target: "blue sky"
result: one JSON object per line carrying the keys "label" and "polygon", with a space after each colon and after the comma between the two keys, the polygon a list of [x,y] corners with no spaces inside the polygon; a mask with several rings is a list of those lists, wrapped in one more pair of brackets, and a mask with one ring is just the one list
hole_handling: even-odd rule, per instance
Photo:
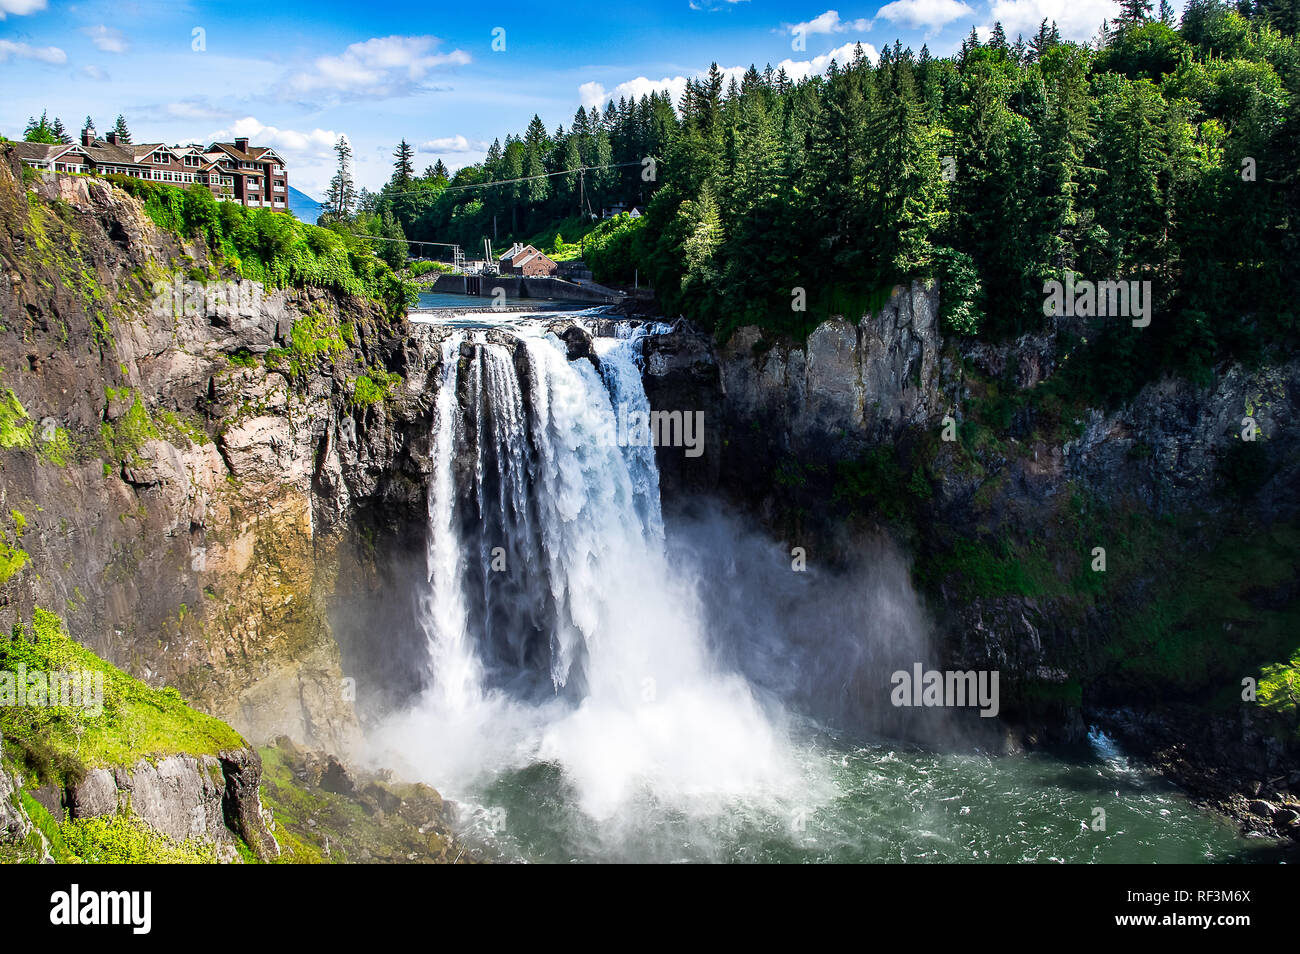
{"label": "blue sky", "polygon": [[550,129],[569,124],[578,106],[666,87],[679,92],[687,77],[700,74],[715,60],[727,69],[783,64],[795,76],[823,71],[831,56],[861,41],[871,53],[898,38],[918,51],[924,41],[937,56],[953,52],[973,25],[985,30],[1000,18],[1010,35],[1032,32],[1044,16],[1058,20],[1065,38],[1086,40],[1119,8],[1113,0],[894,0],[888,3],[774,2],[770,0],[671,0],[651,4],[618,2],[427,4],[270,0],[255,4],[121,0],[66,3],[61,0],[0,0],[0,132],[18,139],[29,116],[47,109],[75,133],[88,113],[103,133],[122,112],[136,141],[202,141],[244,135],[285,155],[292,185],[319,197],[332,174],[334,139],[345,133],[354,145],[357,182],[375,189],[390,175],[392,150],[403,136],[417,147],[417,170],[440,158],[452,169],[480,160],[493,138],[522,130],[536,112]]}

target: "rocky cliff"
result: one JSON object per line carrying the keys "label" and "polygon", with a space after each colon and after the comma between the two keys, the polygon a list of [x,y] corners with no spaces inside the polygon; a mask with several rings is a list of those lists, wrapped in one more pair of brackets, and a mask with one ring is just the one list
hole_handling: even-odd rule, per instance
{"label": "rocky cliff", "polygon": [[[1169,378],[1150,382],[1119,407],[1091,406],[1073,391],[1062,369],[1085,358],[1088,340],[1108,332],[1096,322],[1055,323],[1039,333],[993,345],[942,334],[937,286],[912,283],[873,315],[825,321],[802,342],[777,339],[749,326],[720,346],[684,327],[650,341],[646,387],[655,408],[705,410],[710,453],[694,461],[661,448],[665,500],[702,491],[726,496],[814,558],[832,566],[883,529],[911,551],[914,580],[927,594],[947,666],[1002,671],[1005,712],[1027,742],[1080,739],[1088,721],[1106,725],[1185,782],[1212,766],[1219,780],[1210,798],[1264,832],[1272,819],[1244,809],[1262,787],[1299,789],[1294,716],[1242,700],[1243,679],[1258,679],[1261,665],[1286,663],[1300,620],[1300,497],[1300,360],[1220,367],[1205,383]],[[1133,729],[1170,722],[1186,726],[1195,743],[1171,756],[1169,734]]]}

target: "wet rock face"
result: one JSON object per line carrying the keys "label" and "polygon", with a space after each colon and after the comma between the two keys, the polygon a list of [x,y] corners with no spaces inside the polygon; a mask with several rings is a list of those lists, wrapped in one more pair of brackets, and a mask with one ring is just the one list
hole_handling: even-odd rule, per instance
{"label": "wet rock face", "polygon": [[261,772],[261,761],[254,750],[237,750],[214,756],[175,755],[153,761],[142,759],[131,767],[92,769],[82,781],[69,788],[69,808],[72,818],[93,818],[130,812],[154,829],[178,841],[188,840],[215,845],[222,860],[232,860],[236,852],[233,833],[238,833],[261,860],[271,860],[279,855],[279,848],[265,825],[258,792]]}
{"label": "wet rock face", "polygon": [[909,288],[899,287],[881,311],[854,322],[836,318],[822,323],[809,335],[805,348],[766,342],[759,328],[741,328],[718,353],[728,412],[739,418],[771,420],[779,425],[794,445],[821,443],[827,434],[843,431],[847,439],[875,442],[895,437],[904,427],[925,424],[941,414],[944,406],[939,377],[942,342],[938,324],[938,284],[913,282]]}
{"label": "wet rock face", "polygon": [[[7,629],[38,605],[60,612],[76,640],[151,685],[174,684],[193,702],[256,741],[282,733],[342,753],[360,737],[340,655],[334,620],[390,535],[401,535],[412,519],[422,528],[429,419],[428,390],[439,360],[437,336],[413,334],[403,318],[390,319],[374,303],[316,290],[271,290],[222,270],[202,247],[155,228],[136,201],[99,180],[52,177],[26,189],[16,159],[0,168],[0,374],[31,422],[35,438],[25,446],[0,449],[4,508],[25,515],[23,546],[31,562],[0,591],[0,625]],[[388,399],[363,409],[350,401],[355,380],[375,367],[403,377]],[[293,352],[292,326],[304,318],[340,344],[304,358]],[[66,435],[67,449],[54,463],[45,452],[45,433]]]}

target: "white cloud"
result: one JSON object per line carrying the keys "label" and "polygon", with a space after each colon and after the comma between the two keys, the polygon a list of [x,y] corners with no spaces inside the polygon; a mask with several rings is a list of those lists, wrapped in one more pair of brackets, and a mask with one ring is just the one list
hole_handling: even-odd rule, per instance
{"label": "white cloud", "polygon": [[795,24],[784,24],[785,29],[792,34],[801,31],[804,36],[809,36],[819,34],[829,34],[854,31],[864,31],[869,30],[872,22],[866,19],[841,20],[837,10],[829,10],[807,22]]}
{"label": "white cloud", "polygon": [[333,148],[340,135],[334,131],[317,128],[309,132],[305,132],[264,125],[253,117],[245,117],[234,122],[229,128],[220,130],[209,135],[207,141],[230,141],[238,137],[247,137],[255,146],[270,146],[283,155],[287,162],[296,159],[303,161],[327,159],[333,159]]}
{"label": "white cloud", "polygon": [[[323,194],[336,168],[337,161],[333,148],[341,133],[317,128],[307,132],[265,125],[252,116],[239,119],[226,128],[211,133],[201,140],[205,145],[214,141],[229,142],[238,137],[248,137],[252,146],[270,146],[285,159],[291,185],[314,196]],[[361,170],[365,164],[361,156],[354,155],[354,175],[361,181]]]}
{"label": "white cloud", "polygon": [[1056,22],[1064,40],[1084,41],[1091,39],[1099,30],[1103,20],[1114,19],[1117,9],[1112,0],[992,0],[989,16],[991,21],[1000,21],[1010,38],[1022,33],[1026,39],[1036,33],[1043,19]]}
{"label": "white cloud", "polygon": [[7,62],[11,56],[15,58],[30,59],[52,64],[61,64],[66,62],[67,58],[66,53],[61,49],[53,46],[45,47],[33,47],[25,43],[18,43],[6,40],[0,40],[0,63]]}
{"label": "white cloud", "polygon": [[401,95],[412,90],[431,72],[440,67],[469,64],[471,56],[459,48],[446,53],[433,52],[443,42],[435,36],[399,36],[395,35],[352,44],[340,55],[320,57],[313,62],[311,69],[294,74],[288,80],[289,91],[299,94],[322,92],[367,98]]}
{"label": "white cloud", "polygon": [[47,0],[0,0],[0,20],[4,20],[8,14],[21,15],[26,15],[46,8]]}
{"label": "white cloud", "polygon": [[[809,76],[819,75],[827,70],[833,59],[841,66],[851,63],[855,54],[857,42],[850,42],[810,60],[798,61],[787,59],[780,62],[777,68],[784,69],[788,77],[794,82]],[[878,52],[872,44],[862,43],[864,56],[873,63],[878,60]]]}
{"label": "white cloud", "polygon": [[486,141],[473,141],[462,135],[456,135],[448,137],[437,138],[421,143],[417,148],[417,152],[424,153],[459,153],[484,152],[490,147]]}
{"label": "white cloud", "polygon": [[[680,75],[653,81],[643,76],[619,84],[608,92],[600,82],[584,82],[579,88],[580,102],[589,109],[602,108],[607,102],[625,97],[639,101],[642,95],[668,90],[674,107],[681,101],[688,79],[700,79],[707,76],[708,70],[702,70],[689,77]],[[799,61],[788,59],[782,61],[773,68],[784,69],[791,82],[822,73],[828,68],[833,58],[842,66],[852,61],[858,42],[849,42],[824,54],[808,60]],[[733,78],[739,83],[749,68],[744,66],[722,68],[724,92]],[[862,43],[864,55],[874,63],[878,58],[878,52],[870,43]]]}
{"label": "white cloud", "polygon": [[97,82],[103,82],[109,80],[109,74],[97,65],[84,65],[76,73],[77,78],[87,79]]}
{"label": "white cloud", "polygon": [[[653,81],[643,76],[619,84],[608,92],[602,84],[595,82],[584,83],[579,88],[580,102],[589,109],[602,108],[607,102],[625,97],[639,101],[642,96],[667,89],[675,106],[684,94],[688,79],[699,79],[707,76],[708,70],[702,70],[689,77],[680,75]],[[748,68],[738,66],[722,69],[724,91],[732,78],[739,82]]]}
{"label": "white cloud", "polygon": [[102,25],[85,28],[81,31],[89,36],[96,48],[101,51],[119,54],[127,52],[129,45],[124,34],[120,30]]}
{"label": "white cloud", "polygon": [[925,27],[937,29],[954,20],[975,14],[973,8],[960,0],[894,0],[879,10],[877,16],[893,22],[916,28]]}

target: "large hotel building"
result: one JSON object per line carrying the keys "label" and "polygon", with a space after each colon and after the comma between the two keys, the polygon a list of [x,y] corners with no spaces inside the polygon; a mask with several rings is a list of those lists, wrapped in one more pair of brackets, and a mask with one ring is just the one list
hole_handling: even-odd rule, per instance
{"label": "large hotel building", "polygon": [[287,174],[283,159],[272,148],[251,146],[248,138],[237,138],[231,143],[214,142],[205,149],[197,144],[170,146],[160,143],[134,144],[120,142],[114,132],[99,140],[92,126],[83,131],[80,142],[71,144],[49,144],[21,142],[13,144],[22,162],[34,168],[66,173],[109,174],[115,173],[182,186],[194,183],[204,184],[220,199],[235,201],[249,207],[264,207],[285,211],[289,209]]}

